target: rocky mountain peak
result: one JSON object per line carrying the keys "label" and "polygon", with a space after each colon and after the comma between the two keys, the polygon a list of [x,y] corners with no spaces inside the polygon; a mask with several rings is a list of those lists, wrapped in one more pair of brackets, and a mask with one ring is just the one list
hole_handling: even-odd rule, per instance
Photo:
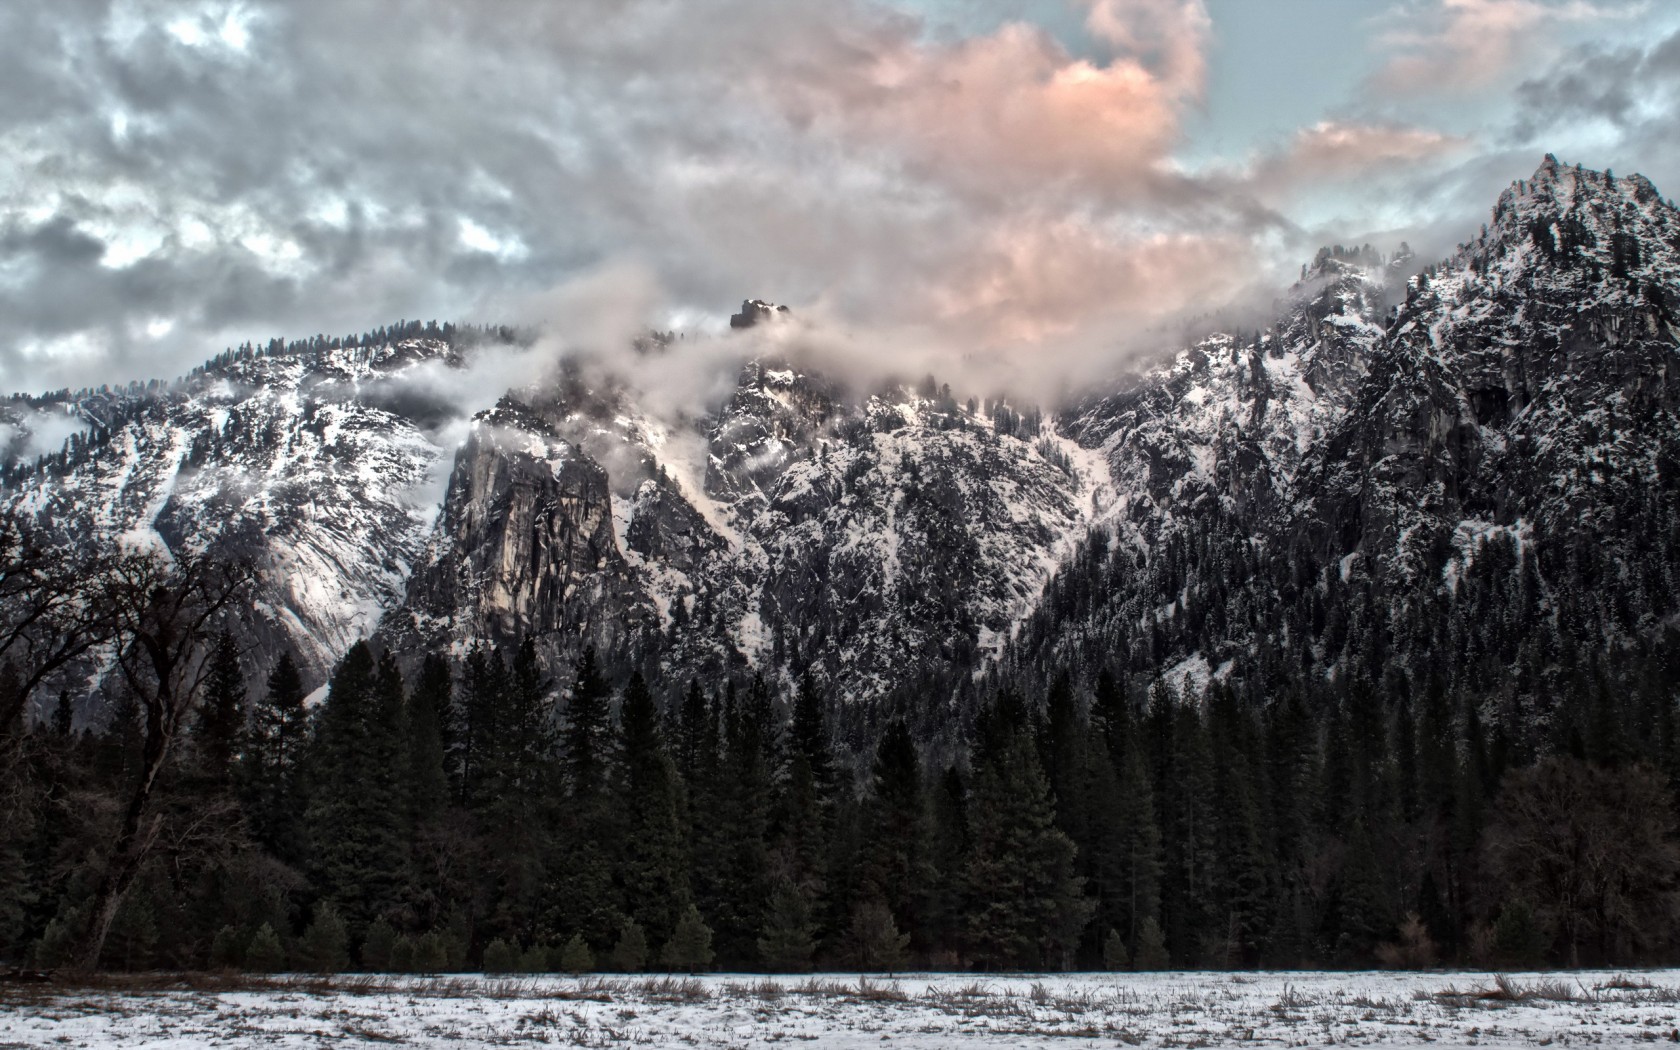
{"label": "rocky mountain peak", "polygon": [[791,312],[787,306],[778,306],[765,300],[751,299],[743,301],[740,311],[730,317],[731,328],[736,329],[749,328],[761,323],[771,321]]}

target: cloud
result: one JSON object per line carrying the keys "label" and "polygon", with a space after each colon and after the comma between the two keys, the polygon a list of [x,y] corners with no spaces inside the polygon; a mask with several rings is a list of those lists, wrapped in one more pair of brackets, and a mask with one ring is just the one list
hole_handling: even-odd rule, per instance
{"label": "cloud", "polygon": [[[1242,162],[1189,171],[1175,159],[1206,86],[1211,24],[1201,0],[1075,0],[1075,41],[1020,17],[938,32],[883,0],[597,0],[593,2],[376,0],[65,0],[0,8],[0,126],[0,312],[12,325],[0,349],[0,382],[17,389],[172,375],[242,340],[358,331],[402,317],[574,324],[569,342],[594,346],[634,318],[662,326],[714,324],[746,295],[789,303],[847,354],[887,366],[892,360],[1001,361],[1033,375],[1077,371],[1102,352],[1131,352],[1140,333],[1230,304],[1262,300],[1317,244],[1289,213],[1323,187],[1393,186],[1451,155],[1461,141],[1427,128],[1352,119],[1320,124]],[[1538,0],[1451,0],[1439,6],[1452,19]]]}
{"label": "cloud", "polygon": [[1367,181],[1410,176],[1421,166],[1434,164],[1469,147],[1469,139],[1425,128],[1400,125],[1325,121],[1299,130],[1280,147],[1256,157],[1238,172],[1242,181],[1260,199],[1277,206],[1304,192],[1320,192],[1326,184],[1356,180]]}
{"label": "cloud", "polygon": [[1412,0],[1393,9],[1381,20],[1387,25],[1378,38],[1379,47],[1394,52],[1372,78],[1372,85],[1381,92],[1424,94],[1470,90],[1496,83],[1539,45],[1547,33],[1566,25],[1592,22],[1629,13],[1640,5],[1595,3],[1588,0]]}
{"label": "cloud", "polygon": [[1500,137],[1511,148],[1541,149],[1572,158],[1588,158],[1595,167],[1611,166],[1625,174],[1637,170],[1671,193],[1680,182],[1680,32],[1668,32],[1643,43],[1587,42],[1570,49],[1517,85],[1513,93],[1514,110]]}

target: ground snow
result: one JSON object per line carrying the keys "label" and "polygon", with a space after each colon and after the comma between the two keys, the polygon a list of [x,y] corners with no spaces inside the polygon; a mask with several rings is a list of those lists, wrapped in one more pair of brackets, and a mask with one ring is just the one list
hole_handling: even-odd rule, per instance
{"label": "ground snow", "polygon": [[858,976],[777,977],[711,975],[701,978],[347,978],[335,984],[282,977],[267,989],[135,992],[0,989],[0,1046],[157,1047],[301,1047],[390,1044],[437,1048],[538,1043],[587,1046],[765,1047],[792,1041],[822,1047],[1035,1047],[1343,1045],[1430,1046],[1622,1045],[1672,1038],[1680,1019],[1680,970],[1621,976],[1603,973],[1514,974],[1501,989],[1486,973],[1170,973],[1154,974]]}

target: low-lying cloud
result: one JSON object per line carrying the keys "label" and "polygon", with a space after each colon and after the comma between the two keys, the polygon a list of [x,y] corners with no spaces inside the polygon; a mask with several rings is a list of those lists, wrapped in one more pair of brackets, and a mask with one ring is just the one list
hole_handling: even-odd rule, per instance
{"label": "low-lying cloud", "polygon": [[[1424,194],[1418,177],[1474,148],[1465,137],[1390,119],[1347,117],[1309,127],[1257,154],[1191,169],[1178,162],[1188,118],[1205,99],[1212,23],[1201,0],[1075,0],[1086,38],[1071,44],[1024,17],[969,34],[938,34],[889,0],[613,0],[465,5],[452,0],[63,0],[0,10],[0,133],[0,314],[11,322],[0,352],[0,383],[21,390],[177,374],[231,342],[357,331],[402,317],[541,322],[562,342],[591,347],[632,326],[710,329],[745,295],[793,304],[806,341],[828,341],[847,360],[996,367],[1055,381],[1150,344],[1185,318],[1268,300],[1327,231],[1292,218],[1298,202],[1368,182]],[[1516,53],[1530,28],[1598,9],[1521,0],[1430,0],[1423,32],[1446,38],[1479,25],[1495,51]],[[1432,36],[1396,39],[1398,62],[1430,52]]]}

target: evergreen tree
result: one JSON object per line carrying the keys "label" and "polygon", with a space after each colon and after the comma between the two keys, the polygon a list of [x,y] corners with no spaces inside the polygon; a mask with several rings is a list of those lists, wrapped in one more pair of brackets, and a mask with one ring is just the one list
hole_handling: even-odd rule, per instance
{"label": "evergreen tree", "polygon": [[626,921],[609,957],[609,965],[614,972],[625,973],[638,973],[645,969],[648,959],[648,946],[646,936],[641,925],[631,918]]}
{"label": "evergreen tree", "polygon": [[563,733],[564,749],[563,769],[568,801],[560,822],[558,840],[560,858],[556,862],[551,897],[556,903],[548,925],[556,931],[571,930],[591,945],[609,946],[623,924],[622,901],[614,876],[613,847],[622,831],[614,825],[618,816],[606,789],[612,746],[609,689],[598,668],[593,647],[582,653],[575,666]]}
{"label": "evergreen tree", "polygon": [[805,893],[799,886],[788,880],[780,880],[772,894],[763,930],[758,940],[759,955],[765,967],[773,972],[806,972],[810,970],[815,947],[811,909]]}
{"label": "evergreen tree", "polygon": [[915,933],[927,925],[928,892],[935,878],[928,854],[929,819],[926,813],[918,752],[906,722],[900,718],[890,721],[877,744],[871,771],[870,793],[865,804],[863,850],[858,862],[859,895],[880,899],[903,927]]}
{"label": "evergreen tree", "polygon": [[974,837],[965,880],[968,905],[967,940],[975,960],[990,968],[1022,968],[1043,965],[1067,967],[1091,912],[1091,903],[1084,897],[1075,868],[1076,846],[1055,825],[1049,787],[1039,766],[1035,746],[1024,725],[1013,729],[1001,727],[991,749],[978,755],[969,817]]}
{"label": "evergreen tree", "polygon": [[574,975],[592,972],[595,967],[594,956],[586,939],[580,934],[575,934],[565,945],[562,950],[559,965],[563,971]]}
{"label": "evergreen tree", "polygon": [[252,711],[248,739],[240,757],[240,778],[245,811],[257,842],[279,859],[290,862],[302,859],[299,818],[306,805],[303,776],[305,755],[309,742],[309,721],[301,675],[289,652],[282,654],[268,677],[265,695]]}
{"label": "evergreen tree", "polygon": [[245,967],[252,972],[261,973],[271,973],[280,971],[285,968],[286,958],[284,949],[271,925],[264,923],[258,928],[245,952]]}
{"label": "evergreen tree", "polygon": [[217,638],[212,651],[199,705],[195,741],[203,775],[214,785],[231,784],[246,717],[246,691],[239,650],[231,634],[224,631]]}
{"label": "evergreen tree", "polygon": [[609,687],[598,669],[595,651],[591,646],[580,657],[575,668],[573,684],[567,709],[564,743],[567,784],[571,798],[576,805],[591,803],[598,799],[604,787],[610,731]]}
{"label": "evergreen tree", "polygon": [[668,939],[679,917],[691,900],[688,877],[681,787],[675,764],[668,753],[650,690],[640,673],[632,675],[621,705],[619,732],[615,755],[615,809],[623,816],[624,828],[617,864],[619,885],[627,914],[658,943]]}
{"label": "evergreen tree", "polygon": [[702,919],[697,909],[691,904],[681,915],[671,937],[661,953],[661,960],[668,969],[678,972],[699,973],[709,968],[713,960],[712,931]]}
{"label": "evergreen tree", "polygon": [[865,971],[892,971],[902,969],[907,965],[909,936],[900,932],[886,903],[875,897],[866,897],[856,904],[843,946],[845,956],[857,969]]}
{"label": "evergreen tree", "polygon": [[313,919],[304,934],[300,948],[304,960],[308,968],[318,973],[336,973],[347,969],[350,961],[348,947],[349,939],[345,924],[335,907],[329,902],[319,906]]}
{"label": "evergreen tree", "polygon": [[446,758],[447,750],[445,734],[451,715],[452,679],[447,661],[440,654],[427,654],[422,663],[406,707],[405,746],[407,762],[407,788],[410,808],[409,821],[415,828],[440,818],[449,798]]}
{"label": "evergreen tree", "polygon": [[353,645],[335,671],[319,714],[311,757],[312,791],[306,818],[313,850],[312,867],[316,887],[325,899],[338,905],[351,932],[358,933],[375,918],[396,905],[407,843],[402,824],[404,808],[397,786],[401,770],[397,762],[402,684],[392,661],[377,667],[365,642]]}

